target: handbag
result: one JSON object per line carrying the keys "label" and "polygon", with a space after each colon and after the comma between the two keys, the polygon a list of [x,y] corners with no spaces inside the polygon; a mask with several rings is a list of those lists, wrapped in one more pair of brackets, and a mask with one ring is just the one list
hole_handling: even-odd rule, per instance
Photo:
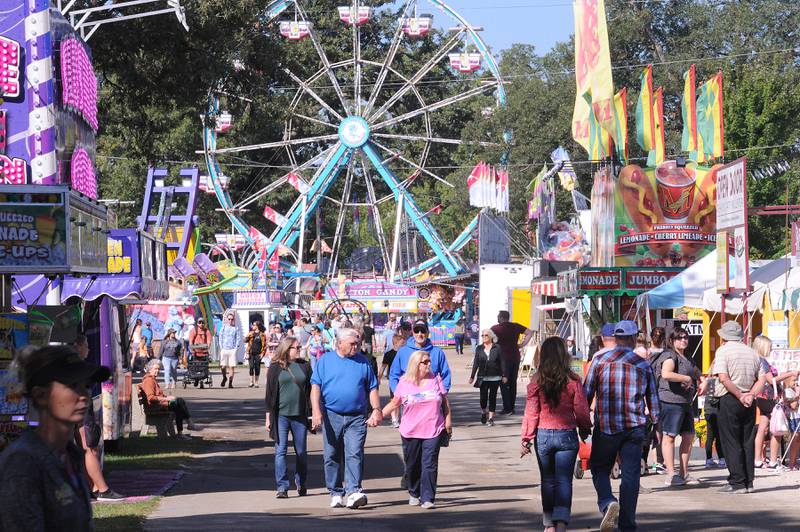
{"label": "handbag", "polygon": [[[785,435],[789,430],[782,402],[779,400],[775,405],[772,411],[769,428],[772,435],[777,437]],[[777,400],[778,396],[777,387],[774,378],[772,383],[774,396]]]}
{"label": "handbag", "polygon": [[474,387],[476,388],[480,388],[482,384],[483,380],[483,377],[477,377],[474,382]]}
{"label": "handbag", "polygon": [[440,434],[440,447],[449,447],[451,438],[452,438],[452,431],[449,431],[445,429]]}

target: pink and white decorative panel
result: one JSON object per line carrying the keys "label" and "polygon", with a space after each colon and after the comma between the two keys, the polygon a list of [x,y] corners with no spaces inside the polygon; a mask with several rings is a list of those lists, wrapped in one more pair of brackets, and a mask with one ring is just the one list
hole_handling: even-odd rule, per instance
{"label": "pink and white decorative panel", "polygon": [[25,159],[16,158],[12,158],[5,155],[0,155],[0,184],[5,184],[22,185],[27,183],[27,167]]}
{"label": "pink and white decorative panel", "polygon": [[91,61],[85,47],[77,38],[66,38],[61,41],[61,71],[63,91],[62,99],[64,106],[73,110],[82,116],[91,127],[96,131],[98,127],[97,110],[97,82]]}
{"label": "pink and white decorative panel", "polygon": [[0,36],[0,96],[7,98],[15,98],[19,96],[21,91],[20,74],[20,44],[13,40]]}
{"label": "pink and white decorative panel", "polygon": [[78,148],[74,151],[71,163],[71,184],[72,188],[93,199],[97,199],[97,185],[96,176],[91,158],[86,150],[82,148]]}

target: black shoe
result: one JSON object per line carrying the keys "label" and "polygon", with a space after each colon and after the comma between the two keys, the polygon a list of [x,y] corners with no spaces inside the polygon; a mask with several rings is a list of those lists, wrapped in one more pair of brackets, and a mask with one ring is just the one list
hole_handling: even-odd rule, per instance
{"label": "black shoe", "polygon": [[204,384],[202,381],[200,384],[200,389],[204,389]]}
{"label": "black shoe", "polygon": [[[232,379],[230,379],[228,383],[228,388],[233,388]],[[224,388],[224,385],[223,386]]]}
{"label": "black shoe", "polygon": [[91,491],[90,494],[90,499],[95,500],[97,500],[98,494],[98,492],[96,491]]}
{"label": "black shoe", "polygon": [[117,501],[125,499],[125,496],[122,495],[115,492],[109,488],[103,492],[97,492],[97,501]]}
{"label": "black shoe", "polygon": [[487,414],[485,413],[484,412],[481,416],[481,422],[482,424],[486,424],[487,420]]}
{"label": "black shoe", "polygon": [[198,383],[199,385],[198,381],[195,381],[194,383],[194,387],[198,387]]}
{"label": "black shoe", "polygon": [[303,487],[299,487],[297,488],[298,494],[298,496],[306,496],[307,494],[307,488]]}
{"label": "black shoe", "polygon": [[283,499],[288,498],[288,494],[287,491],[278,491],[276,494],[276,498],[279,499]]}
{"label": "black shoe", "polygon": [[225,387],[226,384],[228,379],[227,379],[226,375],[225,377],[224,375],[221,383],[221,387]]}
{"label": "black shoe", "polygon": [[500,415],[506,416],[510,415],[514,415],[514,411],[502,410],[504,411],[500,412]]}

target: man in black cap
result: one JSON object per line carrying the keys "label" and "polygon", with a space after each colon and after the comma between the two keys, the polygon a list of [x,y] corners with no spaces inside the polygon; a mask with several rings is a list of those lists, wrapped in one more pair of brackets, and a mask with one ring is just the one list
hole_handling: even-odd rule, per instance
{"label": "man in black cap", "polygon": [[412,335],[407,341],[405,345],[399,349],[393,361],[389,371],[390,388],[392,393],[405,372],[411,355],[417,351],[425,351],[429,353],[431,361],[430,371],[434,375],[440,376],[445,389],[449,391],[451,383],[451,372],[445,354],[441,348],[433,345],[429,338],[429,330],[427,322],[423,319],[417,319],[412,325]]}

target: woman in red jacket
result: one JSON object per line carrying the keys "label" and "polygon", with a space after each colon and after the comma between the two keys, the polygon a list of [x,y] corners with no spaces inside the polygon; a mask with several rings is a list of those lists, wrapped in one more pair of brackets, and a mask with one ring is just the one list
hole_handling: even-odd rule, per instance
{"label": "woman in red jacket", "polygon": [[538,459],[541,479],[541,492],[545,532],[561,532],[566,530],[570,519],[572,496],[572,476],[579,446],[576,428],[580,428],[582,438],[588,436],[591,426],[588,406],[579,376],[570,370],[570,357],[565,343],[560,337],[552,337],[545,340],[541,347],[540,364],[528,387],[528,395],[522,429],[522,455],[529,454],[533,446]]}

